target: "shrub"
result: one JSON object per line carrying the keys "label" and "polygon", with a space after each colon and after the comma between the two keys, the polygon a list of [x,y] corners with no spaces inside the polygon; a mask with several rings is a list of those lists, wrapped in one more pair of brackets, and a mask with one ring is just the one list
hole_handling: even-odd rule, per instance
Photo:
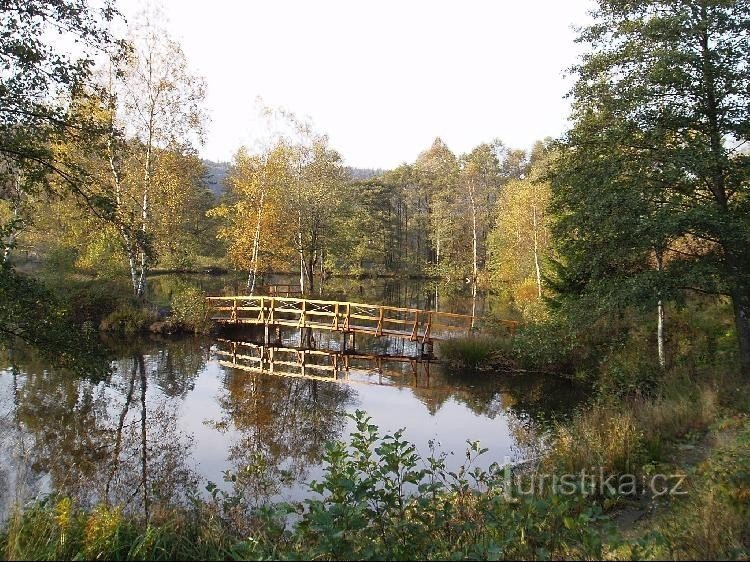
{"label": "shrub", "polygon": [[172,315],[175,320],[187,328],[192,330],[196,333],[207,333],[210,329],[212,325],[210,317],[210,309],[208,306],[205,293],[200,289],[192,285],[181,283],[175,290],[172,296],[171,306],[172,308]]}
{"label": "shrub", "polygon": [[127,305],[129,298],[121,296],[128,294],[127,289],[116,283],[107,281],[94,281],[76,282],[68,281],[58,285],[55,290],[66,303],[71,312],[72,319],[76,324],[90,323],[95,326],[99,326],[102,320],[114,312],[118,307]]}
{"label": "shrub", "polygon": [[129,304],[121,304],[118,308],[103,319],[100,325],[100,330],[104,331],[117,332],[130,335],[145,331],[151,323],[155,321],[155,316],[151,311]]}

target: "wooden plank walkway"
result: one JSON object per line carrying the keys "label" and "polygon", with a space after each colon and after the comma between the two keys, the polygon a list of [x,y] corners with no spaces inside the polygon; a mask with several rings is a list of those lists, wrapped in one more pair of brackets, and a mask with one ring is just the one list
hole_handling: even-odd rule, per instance
{"label": "wooden plank walkway", "polygon": [[[319,300],[290,297],[260,296],[215,296],[206,298],[213,313],[212,319],[218,323],[233,324],[248,324],[318,329],[350,333],[363,333],[377,336],[391,336],[424,343],[470,333],[474,324],[474,316],[444,312],[351,302]],[[515,330],[518,322],[504,321],[511,335]]]}

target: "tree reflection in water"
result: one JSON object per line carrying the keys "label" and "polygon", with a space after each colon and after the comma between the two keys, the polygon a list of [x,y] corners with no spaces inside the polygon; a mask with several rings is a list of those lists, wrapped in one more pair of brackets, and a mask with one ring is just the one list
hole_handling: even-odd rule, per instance
{"label": "tree reflection in water", "polygon": [[[128,510],[149,513],[154,505],[181,502],[197,493],[198,475],[187,463],[190,458],[191,438],[180,430],[178,422],[179,399],[164,391],[175,388],[176,380],[169,374],[176,372],[170,366],[181,353],[179,346],[158,349],[158,343],[131,345],[130,356],[113,361],[111,373],[102,381],[86,379],[65,371],[45,368],[37,363],[34,353],[17,353],[4,359],[11,364],[12,386],[2,390],[13,393],[12,406],[4,412],[0,448],[15,455],[3,454],[3,479],[14,484],[3,499],[4,510],[14,503],[51,491],[76,498],[83,505],[91,505],[98,501],[124,505]],[[198,372],[198,368],[180,371],[178,386],[187,387]]]}
{"label": "tree reflection in water", "polygon": [[289,378],[237,371],[229,371],[225,382],[226,391],[218,398],[226,415],[214,424],[220,431],[235,433],[238,437],[230,450],[229,458],[237,481],[233,482],[233,493],[242,496],[249,507],[266,502],[279,492],[285,481],[301,482],[306,479],[308,467],[320,464],[325,443],[340,437],[345,424],[347,408],[353,403],[354,391],[350,386],[296,378]]}
{"label": "tree reflection in water", "polygon": [[[435,437],[460,455],[466,439],[476,439],[478,432],[501,448],[490,452],[499,463],[508,452],[508,442],[519,449],[537,441],[552,419],[568,414],[579,399],[569,386],[555,379],[523,376],[461,378],[433,366],[428,374],[426,366],[351,358],[351,385],[277,376],[220,367],[211,339],[104,340],[112,359],[110,373],[88,377],[51,367],[39,355],[19,346],[11,351],[0,351],[0,519],[13,505],[52,491],[72,496],[85,506],[100,501],[126,505],[128,510],[155,514],[163,504],[183,502],[204,492],[206,481],[220,479],[222,470],[230,470],[236,479],[222,489],[242,500],[240,515],[294,487],[296,498],[303,494],[304,482],[318,473],[325,442],[346,437],[347,413],[365,406],[383,430],[387,424],[408,425],[407,434],[420,446]],[[357,380],[383,386],[356,385]]]}

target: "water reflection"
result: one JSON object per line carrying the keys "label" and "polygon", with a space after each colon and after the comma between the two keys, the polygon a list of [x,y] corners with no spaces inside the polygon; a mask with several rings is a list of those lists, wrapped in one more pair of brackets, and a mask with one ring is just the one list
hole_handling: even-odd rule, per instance
{"label": "water reflection", "polygon": [[[339,438],[345,425],[345,413],[355,402],[354,392],[346,386],[299,378],[274,377],[243,372],[230,372],[225,380],[226,391],[217,399],[224,413],[214,424],[225,435],[235,435],[227,457],[231,469],[238,477],[234,492],[241,491],[253,504],[266,501],[277,495],[286,481],[301,482],[308,478],[308,466],[320,464],[325,442]],[[253,466],[254,472],[242,472],[247,466]]]}
{"label": "water reflection", "polygon": [[[113,361],[111,372],[105,380],[99,381],[79,377],[68,371],[39,367],[35,360],[24,361],[30,354],[6,358],[12,367],[2,372],[3,407],[2,444],[2,470],[6,480],[13,483],[14,498],[3,497],[4,508],[16,500],[52,491],[76,497],[85,505],[106,501],[148,514],[155,503],[178,502],[195,493],[199,477],[189,464],[191,440],[179,427],[179,400],[174,398],[174,385],[169,375],[170,351],[134,343],[128,354]],[[195,369],[184,372],[198,374]]]}
{"label": "water reflection", "polygon": [[[322,378],[270,376],[268,356],[257,372],[231,364],[232,359],[218,351],[231,351],[233,343],[198,338],[121,341],[104,339],[101,344],[112,354],[111,370],[108,375],[88,378],[49,366],[34,353],[22,348],[0,352],[0,514],[7,515],[10,505],[53,491],[74,496],[85,505],[100,501],[125,504],[127,509],[153,513],[163,503],[180,502],[205,491],[206,482],[213,481],[228,491],[239,492],[250,506],[272,499],[301,499],[307,495],[305,482],[320,476],[324,443],[346,436],[353,426],[346,414],[363,408],[385,432],[407,427],[406,436],[425,452],[428,440],[435,439],[460,462],[466,439],[479,439],[491,449],[486,462],[522,457],[551,419],[569,412],[578,399],[576,391],[559,380],[528,377],[481,377],[460,379],[436,365],[406,357],[384,358],[365,346],[346,356],[321,337],[315,350],[305,350],[303,359],[306,376],[317,366],[339,367],[337,376],[353,384],[330,383],[331,368],[317,373]],[[289,370],[301,374],[299,348],[275,353],[277,374]],[[248,341],[241,354],[261,358],[267,351]],[[238,475],[235,482],[223,482],[226,470]],[[381,341],[379,349],[393,350]]]}

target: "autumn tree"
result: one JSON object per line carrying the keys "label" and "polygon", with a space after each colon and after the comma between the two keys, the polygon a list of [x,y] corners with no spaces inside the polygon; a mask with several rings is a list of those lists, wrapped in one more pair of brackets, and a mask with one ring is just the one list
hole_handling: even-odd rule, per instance
{"label": "autumn tree", "polygon": [[337,215],[343,185],[346,175],[340,155],[328,146],[328,138],[324,135],[311,135],[294,147],[293,157],[291,193],[286,202],[289,216],[295,223],[293,244],[299,256],[300,278],[300,286],[304,293],[313,293],[316,267],[324,263],[324,253],[335,232],[332,218]]}
{"label": "autumn tree", "polygon": [[[121,73],[114,76],[120,80],[110,80],[108,105],[111,133],[107,146],[107,157],[111,174],[110,183],[113,193],[117,220],[123,225],[120,230],[127,256],[134,295],[140,297],[144,296],[147,272],[154,258],[153,246],[151,242],[154,218],[154,208],[166,193],[158,190],[154,180],[162,163],[159,157],[176,152],[188,154],[193,145],[201,141],[205,117],[202,107],[205,94],[205,87],[202,79],[190,73],[185,56],[179,44],[172,40],[163,29],[156,26],[154,14],[145,14],[131,30],[133,49]],[[118,136],[117,131],[123,131],[125,136]]]}
{"label": "autumn tree", "polygon": [[440,138],[436,138],[431,147],[419,155],[415,164],[425,206],[420,211],[425,212],[429,224],[430,240],[432,248],[432,262],[439,271],[442,263],[445,267],[457,262],[453,259],[459,254],[457,244],[459,239],[457,228],[461,226],[456,217],[456,185],[458,173],[458,161],[455,155]]}
{"label": "autumn tree", "polygon": [[243,147],[236,154],[227,178],[228,192],[224,202],[210,211],[210,215],[221,219],[218,236],[228,243],[228,259],[236,269],[249,271],[247,287],[251,294],[255,291],[258,273],[287,268],[292,256],[285,229],[287,225],[283,218],[285,189],[291,184],[291,148],[283,141],[260,154],[252,155]]}
{"label": "autumn tree", "polygon": [[492,222],[492,211],[495,206],[501,185],[501,170],[495,147],[486,143],[478,146],[469,153],[461,158],[459,180],[459,200],[468,213],[471,230],[472,282],[476,283],[480,270],[484,265],[486,254],[486,238]]}
{"label": "autumn tree", "polygon": [[497,285],[509,287],[518,300],[533,300],[528,290],[533,287],[534,298],[541,298],[543,293],[543,268],[550,254],[550,221],[549,210],[550,186],[545,177],[551,157],[543,143],[537,143],[533,152],[533,165],[526,168],[528,174],[516,179],[512,179],[503,185],[495,212],[495,224],[490,235],[490,268]]}
{"label": "autumn tree", "polygon": [[314,291],[316,268],[322,268],[325,262],[325,253],[331,244],[336,230],[335,225],[343,199],[343,186],[346,175],[340,155],[329,147],[327,137],[314,132],[311,124],[282,109],[262,107],[262,114],[268,119],[267,126],[272,132],[269,146],[252,155],[245,147],[237,153],[228,181],[230,190],[226,201],[209,213],[224,220],[218,235],[228,243],[229,256],[236,268],[249,270],[248,289],[254,290],[258,272],[275,268],[298,268],[301,289],[305,294]]}

